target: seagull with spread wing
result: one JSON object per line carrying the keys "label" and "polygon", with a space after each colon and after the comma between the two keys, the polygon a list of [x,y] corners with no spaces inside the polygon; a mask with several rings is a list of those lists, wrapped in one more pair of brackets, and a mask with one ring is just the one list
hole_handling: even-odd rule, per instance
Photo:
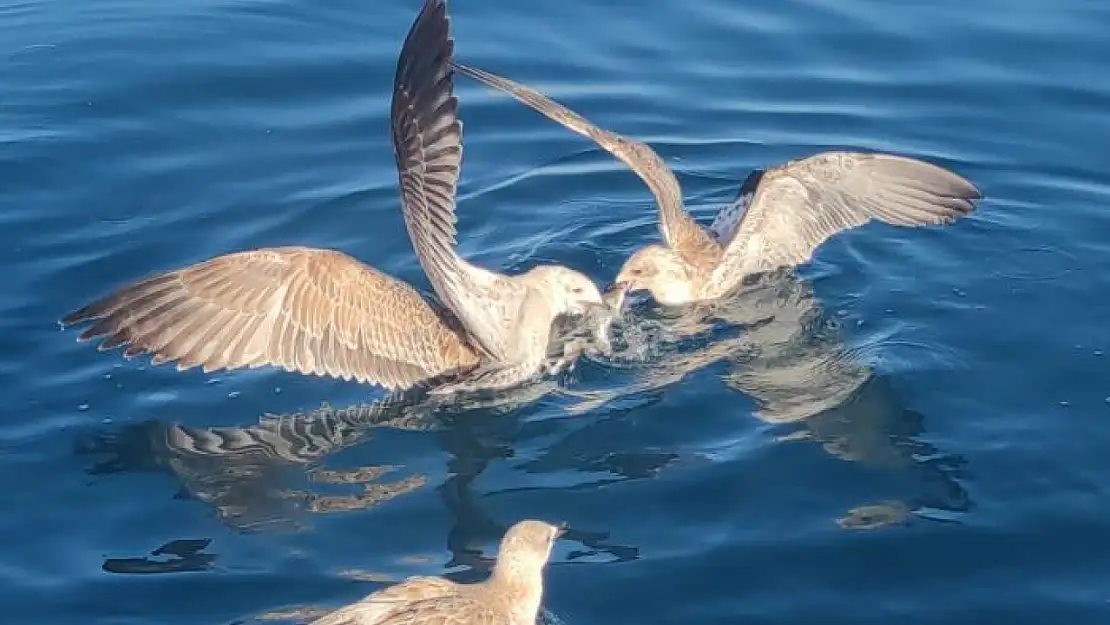
{"label": "seagull with spread wing", "polygon": [[123,346],[126,359],[148,352],[154,364],[175,360],[180,370],[201,366],[206,371],[270,365],[305,374],[324,375],[397,389],[444,381],[433,392],[509,387],[533,377],[548,365],[547,351],[552,322],[561,315],[581,315],[605,304],[595,284],[581,273],[556,265],[539,266],[513,277],[482,268],[461,259],[456,249],[455,200],[462,156],[461,132],[451,59],[455,48],[444,0],[427,0],[406,38],[397,65],[391,111],[392,134],[404,220],[418,260],[442,304],[431,302],[409,285],[338,251],[303,247],[275,247],[227,254],[128,285],[64,317],[63,325],[92,322],[79,339],[104,338],[99,350]]}
{"label": "seagull with spread wing", "polygon": [[680,184],[671,169],[650,146],[599,127],[540,92],[487,71],[451,61],[458,72],[508,94],[556,122],[592,140],[630,167],[648,186],[657,203],[663,243],[645,246],[626,259],[614,283],[624,293],[647,289],[658,303],[670,306],[717,299],[730,294],[749,275],[807,263],[821,243],[843,231],[863,225],[873,220],[903,226],[947,224],[972,212],[982,194],[972,183],[947,169],[915,159],[890,154],[841,151],[823,152],[748,175],[735,202],[723,208],[708,228],[703,227],[685,210]]}

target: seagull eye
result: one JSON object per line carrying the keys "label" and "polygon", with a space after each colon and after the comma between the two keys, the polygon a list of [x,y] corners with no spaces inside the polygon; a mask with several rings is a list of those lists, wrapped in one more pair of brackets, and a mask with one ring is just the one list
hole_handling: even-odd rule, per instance
{"label": "seagull eye", "polygon": [[584,290],[580,287],[575,287],[571,289],[571,292],[575,294],[581,294]]}
{"label": "seagull eye", "polygon": [[642,274],[642,270],[638,269],[634,269],[630,271],[631,275],[638,276]]}

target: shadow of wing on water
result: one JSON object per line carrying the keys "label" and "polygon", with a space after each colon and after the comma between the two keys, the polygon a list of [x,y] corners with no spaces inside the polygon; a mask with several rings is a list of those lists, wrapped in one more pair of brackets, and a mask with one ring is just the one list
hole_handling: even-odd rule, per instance
{"label": "shadow of wing on water", "polygon": [[[404,393],[377,402],[339,409],[326,406],[308,413],[265,416],[253,425],[242,427],[193,427],[154,419],[112,432],[99,432],[78,440],[78,450],[82,455],[107,456],[88,469],[91,474],[149,471],[166,471],[180,482],[183,497],[194,498],[212,507],[221,521],[241,531],[299,529],[298,512],[327,512],[371,507],[420,487],[427,479],[417,474],[395,482],[382,482],[381,478],[399,467],[374,466],[342,471],[329,471],[310,467],[332,453],[367,439],[375,428],[418,430],[436,427],[432,405],[412,404]],[[359,484],[363,491],[351,496],[320,495],[310,491],[313,484]],[[289,489],[289,482],[302,481],[307,488],[300,490]]]}
{"label": "shadow of wing on water", "polygon": [[[78,438],[77,453],[98,458],[86,471],[93,475],[155,470],[172,475],[183,487],[180,496],[198,500],[212,507],[221,521],[239,531],[299,530],[305,526],[298,519],[305,513],[338,512],[370,508],[427,485],[430,476],[418,474],[390,481],[382,479],[404,467],[384,464],[337,471],[320,467],[325,457],[368,441],[374,431],[384,428],[429,432],[451,456],[447,464],[447,478],[439,490],[456,521],[447,541],[453,556],[447,566],[468,566],[484,571],[492,561],[470,546],[480,542],[495,542],[516,519],[495,522],[481,507],[470,486],[491,462],[512,457],[523,419],[536,407],[536,399],[550,394],[556,382],[544,381],[505,392],[460,399],[401,393],[375,402],[339,409],[325,406],[312,412],[265,416],[250,426],[200,427],[155,420]],[[564,539],[579,541],[592,550],[606,550],[599,541],[606,536],[570,528]],[[353,495],[339,496],[313,491],[314,486],[354,485],[360,491]],[[627,558],[634,548],[612,547],[617,558]]]}
{"label": "shadow of wing on water", "polygon": [[[382,481],[383,477],[403,467],[382,465],[345,470],[328,470],[315,466],[330,455],[368,440],[375,429],[432,430],[444,427],[444,416],[453,411],[510,412],[550,392],[555,383],[546,381],[483,398],[480,394],[468,398],[424,396],[416,392],[396,393],[377,401],[338,409],[327,405],[310,412],[264,416],[251,426],[194,427],[161,420],[151,420],[114,430],[98,431],[77,440],[77,453],[101,458],[87,469],[93,475],[141,471],[166,471],[181,483],[181,497],[192,498],[212,506],[221,521],[240,531],[302,529],[297,519],[301,513],[322,513],[369,508],[426,485],[427,476],[415,475],[396,481]],[[313,492],[312,485],[354,485],[362,489],[354,495],[340,496]],[[301,489],[290,489],[290,483],[300,483]]]}
{"label": "shadow of wing on water", "polygon": [[906,501],[884,502],[856,507],[840,520],[842,527],[864,528],[907,521],[909,514],[926,508],[956,513],[970,509],[970,494],[957,482],[964,463],[961,458],[944,454],[919,438],[924,432],[924,417],[905,407],[888,379],[877,375],[867,363],[859,362],[844,343],[837,320],[823,311],[810,283],[789,269],[752,277],[735,296],[676,312],[653,312],[631,315],[617,326],[612,362],[635,373],[631,383],[595,391],[563,391],[585,399],[574,409],[591,409],[632,395],[650,393],[675,382],[696,371],[724,361],[723,383],[755,401],[754,416],[777,429],[791,429],[778,440],[813,440],[834,457],[884,470],[903,470],[915,473],[926,491]]}

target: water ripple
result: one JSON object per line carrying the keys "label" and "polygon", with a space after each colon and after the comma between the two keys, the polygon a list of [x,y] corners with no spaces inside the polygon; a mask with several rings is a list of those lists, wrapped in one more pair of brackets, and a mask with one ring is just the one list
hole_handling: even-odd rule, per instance
{"label": "water ripple", "polygon": [[[1106,208],[1110,195],[1104,152],[1110,132],[1106,3],[1089,1],[880,2],[876,0],[645,2],[454,3],[453,22],[459,58],[540,88],[601,125],[649,142],[676,171],[692,213],[708,220],[751,170],[830,148],[882,149],[932,159],[970,177],[987,195],[978,212],[948,228],[900,229],[873,224],[831,240],[795,275],[694,320],[638,304],[620,333],[616,362],[588,359],[565,378],[457,412],[416,405],[392,413],[375,389],[266,369],[204,376],[99,352],[57,327],[58,316],[127,281],[240,248],[287,244],[335,247],[425,289],[400,214],[387,124],[395,57],[414,3],[192,0],[173,4],[105,0],[96,3],[14,2],[1,7],[4,98],[0,105],[0,258],[6,285],[0,300],[1,481],[12,513],[1,517],[3,598],[15,622],[220,623],[254,621],[293,605],[327,609],[410,574],[482,577],[503,529],[525,515],[569,521],[572,532],[555,553],[545,601],[555,621],[721,622],[972,623],[1103,622],[1110,588],[1097,547],[1110,536],[1103,509],[1110,406]],[[540,262],[563,262],[607,283],[631,251],[659,238],[653,200],[641,181],[597,147],[496,92],[458,80],[466,146],[458,210],[461,253],[476,263],[517,272]]]}

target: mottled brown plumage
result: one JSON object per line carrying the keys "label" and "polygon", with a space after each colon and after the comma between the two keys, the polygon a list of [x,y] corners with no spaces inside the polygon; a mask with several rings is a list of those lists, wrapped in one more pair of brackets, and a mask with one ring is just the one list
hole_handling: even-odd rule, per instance
{"label": "mottled brown plumage", "polygon": [[206,371],[275,365],[290,371],[375,383],[391,389],[409,387],[420,381],[474,368],[479,360],[454,316],[430,304],[414,288],[337,251],[296,247],[282,247],[229,254],[132,284],[65,317],[64,324],[94,321],[80,336],[81,341],[106,336],[98,349],[105,350],[125,345],[125,358],[151,352],[154,365],[173,360],[181,370],[200,366]]}
{"label": "mottled brown plumage", "polygon": [[561,266],[540,266],[512,277],[478,267],[459,257],[455,248],[455,197],[461,163],[461,126],[450,61],[454,47],[444,1],[428,0],[409,31],[398,60],[391,111],[391,128],[405,223],[419,261],[443,306],[428,301],[410,286],[338,251],[300,247],[267,248],[224,255],[127,286],[64,317],[63,325],[91,321],[80,340],[104,337],[100,350],[125,346],[124,357],[150,352],[154,364],[177,360],[179,370],[200,366],[206,371],[273,365],[305,374],[325,375],[400,389],[431,381],[446,381],[436,392],[512,386],[540,372],[545,366],[552,321],[559,315],[582,313],[603,303],[599,291],[586,276]]}
{"label": "mottled brown plumage", "polygon": [[534,625],[539,612],[543,591],[543,570],[547,563],[553,543],[562,534],[562,529],[541,521],[524,520],[511,527],[502,540],[493,573],[486,581],[472,584],[459,584],[440,577],[418,576],[377,592],[314,621],[310,625]]}
{"label": "mottled brown plumage", "polygon": [[737,202],[751,200],[745,207],[734,204],[725,207],[709,229],[701,227],[683,207],[681,188],[669,166],[647,145],[600,128],[543,94],[501,76],[452,61],[456,71],[510,95],[563,126],[588,137],[629,166],[647,184],[657,201],[664,245],[644,246],[626,261],[615,282],[626,290],[648,289],[659,303],[674,305],[719,298],[734,290],[748,275],[808,262],[819,245],[839,232],[876,220],[903,226],[947,224],[973,211],[981,193],[969,181],[950,171],[919,160],[890,154],[837,151],[824,152],[764,171],[754,190]]}

